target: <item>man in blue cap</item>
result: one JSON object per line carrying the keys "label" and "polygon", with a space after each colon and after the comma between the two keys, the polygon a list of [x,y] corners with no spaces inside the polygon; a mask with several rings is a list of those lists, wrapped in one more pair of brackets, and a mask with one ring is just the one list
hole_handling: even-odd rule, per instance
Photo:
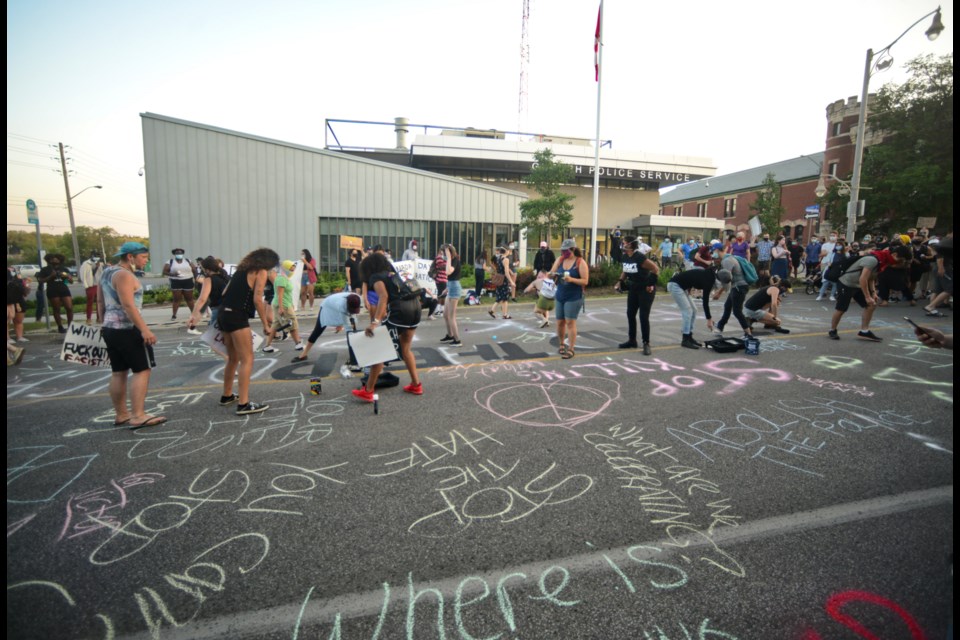
{"label": "man in blue cap", "polygon": [[[108,388],[115,412],[115,426],[128,425],[133,428],[155,426],[166,422],[168,418],[145,414],[145,403],[153,359],[152,345],[156,344],[157,338],[150,330],[141,314],[143,289],[135,273],[143,270],[149,260],[149,249],[139,242],[125,242],[114,256],[118,261],[116,265],[104,269],[100,279],[97,310],[98,322],[102,324],[102,333],[111,362],[112,376]],[[129,385],[130,408],[127,407],[128,372],[132,374]]]}

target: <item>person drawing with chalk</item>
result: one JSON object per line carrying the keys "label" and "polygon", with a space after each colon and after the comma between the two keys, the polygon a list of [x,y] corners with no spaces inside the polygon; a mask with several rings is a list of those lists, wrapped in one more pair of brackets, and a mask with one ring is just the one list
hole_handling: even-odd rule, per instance
{"label": "person drawing with chalk", "polygon": [[[372,338],[376,328],[382,324],[393,334],[398,335],[400,355],[406,366],[411,378],[411,383],[403,388],[405,392],[415,395],[422,395],[423,391],[416,367],[416,360],[410,348],[421,316],[421,308],[419,296],[404,300],[401,295],[399,277],[394,271],[391,263],[383,254],[374,252],[361,262],[361,272],[368,288],[377,294],[377,303],[371,314],[371,321],[364,332],[366,336]],[[373,403],[375,399],[374,392],[377,380],[384,367],[383,363],[372,365],[364,387],[352,391],[353,395],[366,402]]]}

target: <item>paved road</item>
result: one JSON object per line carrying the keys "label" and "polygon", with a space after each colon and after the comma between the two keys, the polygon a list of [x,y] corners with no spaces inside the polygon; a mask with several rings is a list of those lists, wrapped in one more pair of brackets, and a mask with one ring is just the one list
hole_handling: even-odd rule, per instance
{"label": "paved road", "polygon": [[[463,349],[442,347],[443,321],[423,322],[415,343],[426,394],[415,398],[397,389],[382,391],[378,414],[349,395],[355,383],[336,374],[345,357],[342,336],[323,336],[308,364],[294,365],[289,341],[278,356],[257,356],[252,397],[272,404],[269,412],[240,419],[217,404],[221,361],[179,325],[162,326],[167,310],[151,311],[160,336],[149,404],[171,422],[149,431],[113,427],[106,390],[108,373],[58,361],[56,337],[34,334],[24,365],[8,370],[7,627],[9,637],[318,638],[857,638],[861,627],[882,638],[944,638],[952,612],[953,354],[919,348],[896,307],[878,310],[874,326],[883,344],[855,340],[856,318],[846,318],[839,343],[824,337],[829,308],[800,293],[786,300],[791,335],[764,336],[760,357],[679,349],[676,309],[666,295],[654,305],[654,355],[615,349],[624,336],[623,299],[589,302],[576,359],[559,360],[553,334],[535,329],[528,304],[515,307],[512,321],[493,321],[478,309],[463,310]],[[320,396],[309,395],[309,376],[326,376]]]}

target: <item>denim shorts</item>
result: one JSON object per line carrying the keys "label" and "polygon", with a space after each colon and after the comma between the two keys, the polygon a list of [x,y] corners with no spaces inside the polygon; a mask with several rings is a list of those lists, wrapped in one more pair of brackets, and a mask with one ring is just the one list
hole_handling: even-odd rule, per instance
{"label": "denim shorts", "polygon": [[575,321],[583,307],[583,298],[578,298],[578,299],[565,302],[556,301],[555,312],[555,316],[556,320],[568,320]]}
{"label": "denim shorts", "polygon": [[460,299],[463,292],[461,282],[458,280],[449,280],[447,284],[446,294],[448,299]]}

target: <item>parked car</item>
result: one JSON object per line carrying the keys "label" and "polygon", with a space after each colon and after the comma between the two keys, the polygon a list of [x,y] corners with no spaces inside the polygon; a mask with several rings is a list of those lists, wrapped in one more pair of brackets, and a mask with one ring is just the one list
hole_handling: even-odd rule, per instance
{"label": "parked car", "polygon": [[40,267],[37,265],[13,265],[14,269],[16,270],[20,277],[35,277],[40,270]]}
{"label": "parked car", "polygon": [[73,279],[76,280],[78,276],[78,272],[77,268],[73,266],[68,266],[70,267],[66,267],[67,270]]}

